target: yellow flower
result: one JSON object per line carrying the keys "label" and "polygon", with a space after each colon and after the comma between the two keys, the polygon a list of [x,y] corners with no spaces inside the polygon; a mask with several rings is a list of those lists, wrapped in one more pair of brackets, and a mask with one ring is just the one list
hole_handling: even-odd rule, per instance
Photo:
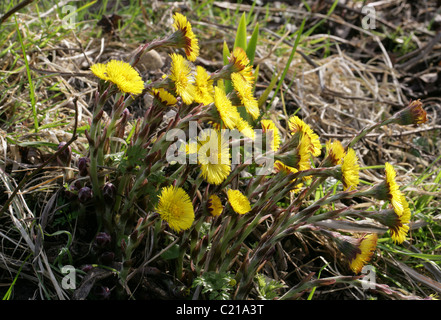
{"label": "yellow flower", "polygon": [[198,142],[198,161],[201,166],[201,173],[203,177],[208,183],[218,185],[222,183],[229,175],[231,170],[231,166],[228,140],[215,130],[213,129],[208,129],[208,132],[204,130]]}
{"label": "yellow flower", "polygon": [[310,155],[311,145],[311,140],[307,137],[309,136],[303,136],[297,149],[299,160],[297,167],[299,171],[302,171],[311,169],[311,159]]}
{"label": "yellow flower", "polygon": [[289,118],[289,120],[288,124],[292,134],[294,134],[298,133],[302,135],[307,137],[310,141],[310,150],[311,154],[315,157],[318,157],[321,153],[321,146],[318,135],[314,133],[314,131],[310,128],[311,127],[298,117],[297,116],[293,116]]}
{"label": "yellow flower", "polygon": [[244,136],[254,140],[255,136],[255,134],[254,130],[250,124],[245,120],[242,117],[238,116],[240,117],[236,119],[236,126],[237,128]]}
{"label": "yellow flower", "polygon": [[336,140],[328,140],[326,143],[326,157],[325,157],[327,161],[330,161],[330,165],[340,165],[342,161],[342,160],[346,153],[345,150],[340,141]]}
{"label": "yellow flower", "polygon": [[182,39],[179,43],[184,49],[186,54],[187,59],[193,62],[198,58],[200,47],[199,49],[198,41],[194,33],[193,33],[191,24],[188,22],[186,17],[179,13],[175,13],[173,17],[174,18],[174,22],[173,26],[177,31],[181,33]]}
{"label": "yellow flower", "polygon": [[395,114],[394,117],[395,122],[401,125],[420,124],[427,122],[427,115],[426,111],[422,107],[422,103],[419,99],[415,101],[411,101],[407,107],[401,111]]}
{"label": "yellow flower", "polygon": [[389,227],[391,233],[391,237],[393,241],[400,244],[404,241],[409,230],[409,225],[411,216],[411,212],[407,201],[403,194],[401,202],[403,206],[403,213],[399,216],[394,212],[396,215],[396,219],[394,219],[394,223],[391,225]]}
{"label": "yellow flower", "polygon": [[210,210],[211,215],[215,217],[221,214],[223,210],[223,207],[220,198],[216,195],[212,195],[209,197],[208,204],[207,203],[209,212]]}
{"label": "yellow flower", "polygon": [[359,182],[359,169],[358,158],[355,151],[350,147],[346,154],[343,158],[341,167],[342,173],[342,179],[344,190],[354,190],[358,186]]}
{"label": "yellow flower", "polygon": [[170,227],[172,229],[178,232],[182,230],[186,230],[190,228],[194,220],[195,215],[193,206],[190,198],[186,192],[180,187],[170,186],[162,188],[158,204],[156,209],[162,220],[166,221]]}
{"label": "yellow flower", "polygon": [[196,68],[195,85],[196,89],[195,90],[195,94],[194,98],[197,103],[201,103],[207,105],[214,102],[214,92],[213,81],[210,77],[206,70],[201,66],[197,66]]}
{"label": "yellow flower", "polygon": [[232,66],[232,73],[233,73],[237,72],[241,74],[249,84],[253,84],[254,82],[254,78],[252,68],[252,64],[251,66],[250,61],[246,53],[242,48],[238,47],[236,47],[233,51],[229,58],[229,62]]}
{"label": "yellow flower", "polygon": [[162,104],[166,106],[174,105],[177,103],[177,99],[170,93],[163,88],[157,88],[159,89],[153,88],[152,91],[152,93],[155,99],[156,99]]}
{"label": "yellow flower", "polygon": [[142,93],[144,89],[144,83],[141,77],[137,71],[128,63],[122,61],[112,60],[105,64],[96,64],[91,66],[91,71],[98,77],[103,80],[112,82],[118,87],[121,92],[137,95]]}
{"label": "yellow flower", "polygon": [[[274,168],[277,173],[284,172],[282,173],[288,174],[293,173],[297,173],[298,171],[297,169],[286,165],[280,161],[278,160],[277,159],[274,163]],[[293,190],[290,191],[297,193],[296,192],[300,191],[303,185],[304,184],[300,183],[296,185]],[[297,179],[294,179],[290,182],[293,182]]]}
{"label": "yellow flower", "polygon": [[106,65],[101,63],[99,63],[92,65],[91,68],[90,68],[94,75],[101,79],[106,81],[108,80],[107,71],[107,67]]}
{"label": "yellow flower", "polygon": [[237,107],[233,106],[231,101],[227,96],[224,89],[220,87],[216,86],[214,96],[214,103],[224,125],[231,130],[235,128],[236,126],[237,119],[239,119],[240,115],[237,109]]}
{"label": "yellow flower", "polygon": [[255,98],[253,95],[252,86],[240,73],[232,73],[231,76],[233,86],[236,91],[241,102],[247,111],[254,119],[258,118],[260,114],[257,100]]}
{"label": "yellow flower", "polygon": [[371,259],[373,255],[377,245],[378,237],[376,233],[369,234],[365,234],[359,238],[356,238],[327,230],[321,230],[323,234],[330,236],[335,242],[338,248],[344,255],[349,261],[349,266],[354,273],[357,274],[361,272],[364,265],[366,265]]}
{"label": "yellow flower", "polygon": [[374,252],[376,248],[378,238],[377,234],[373,233],[374,234],[369,234],[365,235],[358,240],[358,251],[355,255],[350,261],[350,268],[355,274],[359,274],[362,270],[363,266],[367,264],[371,259]]}
{"label": "yellow flower", "polygon": [[271,149],[276,152],[279,148],[280,144],[280,135],[279,130],[275,124],[272,120],[268,120],[265,119],[261,120],[262,131],[268,135],[270,140],[271,140]]}
{"label": "yellow flower", "polygon": [[191,104],[194,100],[195,87],[192,82],[191,69],[188,61],[182,56],[178,54],[172,53],[170,56],[172,60],[171,65],[171,74],[169,77],[174,84],[176,93],[181,97],[183,102],[187,104]]}
{"label": "yellow flower", "polygon": [[249,201],[247,197],[244,195],[238,190],[229,189],[227,192],[228,200],[234,211],[239,214],[245,214],[251,211],[251,206]]}
{"label": "yellow flower", "polygon": [[402,193],[399,189],[399,187],[395,180],[396,176],[396,173],[394,168],[391,164],[387,162],[385,165],[386,181],[386,185],[388,193],[388,197],[394,209],[398,216],[402,215],[404,209],[402,201],[403,197],[402,198]]}

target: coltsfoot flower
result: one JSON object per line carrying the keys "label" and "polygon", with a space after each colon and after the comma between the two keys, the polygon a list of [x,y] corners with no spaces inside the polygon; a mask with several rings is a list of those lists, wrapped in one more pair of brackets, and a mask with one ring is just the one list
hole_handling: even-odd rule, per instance
{"label": "coltsfoot flower", "polygon": [[307,124],[297,116],[290,116],[288,124],[292,134],[294,135],[298,134],[302,136],[306,136],[310,140],[310,144],[309,151],[314,157],[318,157],[321,153],[321,146],[319,138],[317,134],[312,130],[308,124]]}
{"label": "coltsfoot flower", "polygon": [[371,215],[372,218],[378,221],[389,228],[392,240],[396,243],[401,244],[406,238],[407,234],[409,230],[409,225],[411,216],[411,212],[407,201],[404,195],[402,195],[401,202],[403,206],[403,211],[401,215],[398,215],[394,209],[389,209],[380,211]]}
{"label": "coltsfoot flower", "polygon": [[165,106],[169,106],[174,105],[177,103],[177,99],[171,93],[167,91],[163,88],[152,88],[152,94],[154,98],[155,99],[161,104]]}
{"label": "coltsfoot flower", "polygon": [[378,238],[377,234],[373,233],[374,234],[369,234],[365,235],[357,240],[358,244],[358,251],[355,255],[350,261],[350,267],[352,271],[356,274],[360,273],[364,265],[366,265],[371,259],[376,248]]}
{"label": "coltsfoot flower", "polygon": [[323,166],[329,166],[327,165],[333,166],[340,165],[346,153],[346,152],[340,141],[336,140],[328,140],[326,143],[326,148],[325,165]]}
{"label": "coltsfoot flower", "polygon": [[184,49],[188,60],[194,62],[199,55],[200,48],[199,47],[198,40],[192,30],[192,26],[185,16],[180,13],[175,13],[173,17],[174,21],[173,27],[177,30],[171,37],[177,39],[178,46]]}
{"label": "coltsfoot flower", "polygon": [[211,215],[215,217],[221,214],[223,210],[223,206],[220,199],[217,195],[212,195],[209,197],[208,204],[207,202],[208,209]]}
{"label": "coltsfoot flower", "polygon": [[208,183],[218,185],[222,183],[227,178],[231,171],[231,165],[228,140],[220,134],[222,133],[210,128],[208,131],[204,131],[198,141],[197,151],[198,153],[198,161],[201,167],[201,173],[203,177]]}
{"label": "coltsfoot flower", "polygon": [[331,235],[334,240],[336,244],[338,249],[342,252],[349,261],[349,267],[355,274],[359,274],[364,266],[370,261],[375,251],[377,245],[378,237],[376,233],[362,235],[360,238],[355,238],[350,236],[346,236],[335,232],[331,232],[327,231],[326,234]]}
{"label": "coltsfoot flower", "polygon": [[260,120],[263,133],[264,133],[268,136],[271,141],[271,148],[273,151],[277,151],[279,149],[281,140],[279,130],[275,124],[272,120],[262,119],[264,120]]}
{"label": "coltsfoot flower", "polygon": [[252,86],[245,78],[242,74],[238,73],[232,73],[231,76],[232,83],[242,104],[246,110],[253,118],[255,121],[259,117],[260,113],[257,101],[253,95]]}
{"label": "coltsfoot flower", "polygon": [[231,68],[231,72],[233,73],[237,72],[241,74],[249,84],[253,84],[254,82],[254,77],[251,63],[246,53],[242,48],[238,47],[236,47],[231,54],[229,58],[229,62],[232,66]]}
{"label": "coltsfoot flower", "polygon": [[234,107],[231,101],[227,96],[224,89],[216,85],[214,95],[214,102],[217,110],[223,123],[227,128],[232,130],[236,128],[237,119],[239,119],[240,115],[235,105]]}
{"label": "coltsfoot flower", "polygon": [[128,63],[122,61],[112,60],[105,64],[98,63],[91,66],[91,70],[95,76],[105,81],[109,81],[115,84],[121,92],[137,95],[142,93],[144,89],[144,83],[141,77],[137,71]]}
{"label": "coltsfoot flower", "polygon": [[180,96],[185,104],[191,104],[194,100],[195,88],[193,82],[191,71],[191,68],[188,61],[181,55],[174,53],[173,52],[170,56],[172,60],[171,65],[171,73],[169,77],[172,82],[174,83],[176,94]]}
{"label": "coltsfoot flower", "polygon": [[171,186],[162,188],[158,204],[156,209],[162,220],[166,221],[170,227],[172,229],[178,232],[180,231],[189,229],[193,223],[195,215],[193,206],[190,198],[186,192],[180,187]]}
{"label": "coltsfoot flower", "polygon": [[414,100],[416,101],[411,101],[407,107],[394,115],[395,122],[401,125],[420,124],[427,122],[427,115],[426,111],[422,107],[423,103],[419,100]]}
{"label": "coltsfoot flower", "polygon": [[207,71],[201,66],[196,66],[195,85],[195,92],[194,99],[197,103],[201,103],[207,105],[214,102],[214,90],[213,81]]}
{"label": "coltsfoot flower", "polygon": [[348,190],[350,191],[355,189],[359,183],[359,169],[358,158],[355,152],[352,148],[349,148],[346,154],[343,158],[341,167],[342,175],[342,181],[345,191]]}
{"label": "coltsfoot flower", "polygon": [[244,195],[238,190],[229,189],[227,192],[228,200],[234,211],[240,215],[245,214],[251,211],[251,206],[249,201],[248,198]]}

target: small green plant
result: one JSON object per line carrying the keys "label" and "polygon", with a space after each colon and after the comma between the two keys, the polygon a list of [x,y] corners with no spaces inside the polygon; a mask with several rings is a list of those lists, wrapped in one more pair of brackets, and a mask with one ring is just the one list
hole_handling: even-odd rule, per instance
{"label": "small green plant", "polygon": [[262,274],[257,274],[256,277],[257,291],[260,299],[265,300],[272,300],[280,296],[280,289],[281,289],[286,287],[286,285],[279,281],[273,279],[269,279],[269,278]]}
{"label": "small green plant", "polygon": [[207,272],[200,276],[196,278],[193,282],[193,287],[198,287],[199,285],[202,289],[201,294],[208,294],[208,298],[211,300],[227,300],[231,299],[231,293],[235,286],[236,280],[235,282],[234,276],[229,273]]}

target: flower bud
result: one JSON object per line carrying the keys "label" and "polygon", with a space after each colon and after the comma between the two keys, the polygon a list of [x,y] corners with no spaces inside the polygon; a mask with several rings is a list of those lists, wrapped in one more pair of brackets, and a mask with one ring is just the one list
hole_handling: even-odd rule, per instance
{"label": "flower bud", "polygon": [[426,111],[422,107],[422,103],[419,99],[415,101],[411,101],[407,107],[394,115],[393,119],[395,120],[394,122],[401,125],[420,124],[427,122],[427,115]]}
{"label": "flower bud", "polygon": [[88,187],[84,187],[80,189],[78,193],[78,198],[80,202],[84,204],[92,199],[93,195],[92,189]]}
{"label": "flower bud", "polygon": [[113,202],[115,199],[116,193],[117,191],[115,185],[109,182],[103,186],[103,197],[107,204],[113,204]]}
{"label": "flower bud", "polygon": [[104,232],[99,232],[101,233],[98,233],[95,239],[95,242],[97,246],[101,248],[106,247],[109,243],[110,245],[111,240],[111,236],[108,234]]}
{"label": "flower bud", "polygon": [[78,168],[80,176],[87,176],[89,173],[89,169],[90,159],[86,157],[80,157],[78,161]]}

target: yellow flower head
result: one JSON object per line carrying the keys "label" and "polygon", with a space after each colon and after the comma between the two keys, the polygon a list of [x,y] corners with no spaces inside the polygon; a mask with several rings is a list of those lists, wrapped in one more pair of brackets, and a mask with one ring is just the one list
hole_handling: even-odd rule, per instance
{"label": "yellow flower head", "polygon": [[326,157],[327,161],[329,161],[331,165],[340,165],[342,161],[342,160],[346,153],[345,150],[340,141],[336,140],[328,140],[326,143]]}
{"label": "yellow flower head", "polygon": [[194,98],[197,103],[201,103],[207,105],[214,102],[214,92],[213,81],[210,77],[206,70],[201,66],[196,66],[195,87],[195,93]]}
{"label": "yellow flower head", "polygon": [[169,77],[172,82],[174,83],[175,87],[176,94],[180,96],[183,102],[187,104],[191,104],[194,100],[195,89],[194,85],[192,81],[191,68],[188,61],[181,55],[173,53],[170,56],[172,60],[171,65],[171,73]]}
{"label": "yellow flower head", "polygon": [[163,105],[168,106],[174,105],[177,103],[177,99],[170,93],[163,88],[153,88],[152,91],[153,97]]}
{"label": "yellow flower head", "polygon": [[242,48],[238,47],[236,47],[233,51],[229,58],[229,62],[232,66],[232,73],[233,73],[237,72],[241,74],[249,84],[253,84],[254,82],[254,77],[253,73],[252,66],[248,57],[246,53]]}
{"label": "yellow flower head", "polygon": [[[290,174],[291,173],[296,173],[300,170],[296,170],[298,169],[286,165],[280,161],[278,160],[277,159],[274,163],[274,170],[278,173]],[[303,185],[302,183],[298,183],[291,191],[296,193],[296,192],[300,191]],[[292,182],[293,182],[297,179],[293,179]]]}
{"label": "yellow flower head", "polygon": [[427,115],[426,111],[422,107],[422,103],[419,99],[415,101],[411,101],[407,107],[394,115],[395,122],[401,125],[420,124],[427,122]]}
{"label": "yellow flower head", "polygon": [[238,190],[229,189],[227,192],[228,200],[234,211],[239,214],[245,214],[251,211],[251,206],[249,201],[247,197],[244,195]]}
{"label": "yellow flower head", "polygon": [[90,68],[94,75],[101,79],[106,81],[108,80],[107,71],[107,66],[106,64],[99,63],[92,65],[91,68]]}
{"label": "yellow flower head", "polygon": [[403,206],[403,211],[400,217],[394,212],[395,216],[394,223],[389,226],[390,231],[392,240],[400,245],[404,241],[409,230],[409,225],[411,216],[411,212],[407,201],[403,194],[401,202]]}
{"label": "yellow flower head", "polygon": [[255,119],[259,118],[260,113],[257,101],[253,95],[252,86],[240,73],[232,73],[231,76],[233,86],[237,93],[240,100],[242,104],[250,115]]}
{"label": "yellow flower head", "polygon": [[281,140],[279,130],[275,124],[272,120],[268,120],[265,119],[261,120],[261,125],[263,133],[267,134],[269,138],[271,141],[271,147],[273,151],[277,151],[279,148]]}
{"label": "yellow flower head", "polygon": [[377,234],[373,233],[374,234],[369,234],[365,235],[358,240],[358,251],[352,259],[350,259],[350,268],[355,274],[359,274],[362,270],[363,266],[367,264],[371,259],[376,248],[378,238]]}
{"label": "yellow flower head", "polygon": [[221,214],[223,210],[223,207],[220,198],[216,195],[211,195],[209,198],[207,205],[208,205],[208,210],[210,211],[211,215],[215,217]]}
{"label": "yellow flower head", "polygon": [[359,169],[358,158],[355,151],[350,147],[346,154],[343,158],[341,167],[342,173],[342,179],[344,190],[354,190],[358,186],[359,182]]}
{"label": "yellow flower head", "polygon": [[237,119],[239,119],[240,115],[237,109],[237,107],[233,106],[231,101],[227,96],[224,89],[220,87],[216,86],[214,96],[214,103],[224,125],[229,129],[233,130],[236,126]]}
{"label": "yellow flower head", "polygon": [[176,30],[176,32],[180,33],[181,37],[177,37],[180,39],[179,44],[185,51],[187,59],[193,62],[198,58],[200,47],[199,49],[198,41],[194,33],[193,33],[191,24],[188,22],[186,17],[179,13],[175,13],[173,17],[174,18],[174,22],[173,26]]}
{"label": "yellow flower head", "polygon": [[359,238],[355,238],[351,236],[343,235],[339,233],[325,230],[322,230],[326,235],[330,236],[335,242],[338,248],[344,255],[349,261],[349,266],[354,273],[357,274],[361,272],[364,265],[366,265],[371,259],[377,246],[378,236],[376,233],[369,234],[365,234]]}
{"label": "yellow flower head", "polygon": [[385,165],[386,181],[386,186],[388,194],[388,197],[394,209],[398,216],[402,215],[404,209],[402,201],[403,197],[402,198],[402,193],[399,189],[399,187],[395,180],[396,176],[396,172],[394,168],[391,164],[387,162]]}
{"label": "yellow flower head", "polygon": [[208,183],[218,185],[222,183],[228,176],[231,170],[231,165],[228,140],[217,131],[213,129],[208,129],[207,131],[203,131],[200,138],[198,140],[198,161],[201,166],[201,173],[203,177]]}
{"label": "yellow flower head", "polygon": [[301,138],[301,140],[299,145],[297,148],[298,155],[299,157],[299,161],[297,167],[299,171],[302,171],[311,169],[311,159],[310,155],[311,145],[311,140],[306,135]]}
{"label": "yellow flower head", "polygon": [[137,71],[128,63],[122,61],[112,60],[105,64],[96,64],[91,66],[91,71],[98,77],[103,80],[112,82],[118,87],[120,91],[131,94],[136,95],[141,94],[144,89],[144,83],[141,77]]}
{"label": "yellow flower head", "polygon": [[255,134],[254,130],[250,124],[245,120],[242,117],[238,116],[240,117],[236,119],[236,126],[237,128],[244,136],[254,140],[255,136]]}
{"label": "yellow flower head", "polygon": [[293,116],[289,118],[288,126],[289,125],[292,135],[299,134],[302,136],[306,136],[310,141],[310,152],[314,157],[318,157],[321,153],[321,146],[318,135],[314,133],[310,126],[298,117],[297,116]]}
{"label": "yellow flower head", "polygon": [[158,204],[156,209],[162,220],[166,221],[170,227],[172,229],[178,232],[182,230],[186,230],[190,228],[194,220],[195,215],[193,206],[190,198],[186,192],[180,187],[170,186],[162,188]]}

